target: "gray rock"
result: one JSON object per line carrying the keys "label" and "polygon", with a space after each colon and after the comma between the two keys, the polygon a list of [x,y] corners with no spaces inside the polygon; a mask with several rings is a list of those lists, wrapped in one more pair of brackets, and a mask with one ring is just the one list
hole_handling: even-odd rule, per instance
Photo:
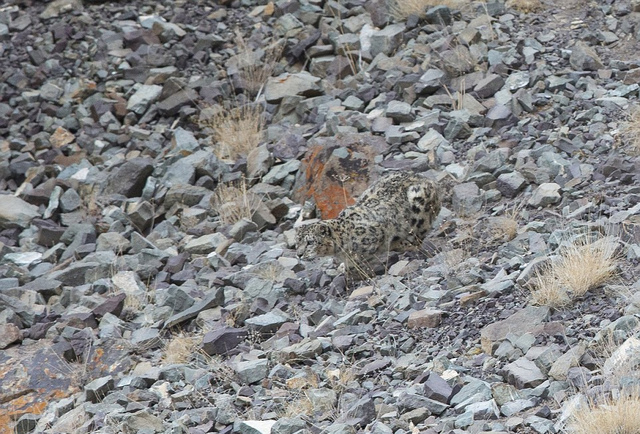
{"label": "gray rock", "polygon": [[271,429],[271,434],[293,434],[299,431],[307,428],[307,423],[300,417],[280,417],[276,422]]}
{"label": "gray rock", "polygon": [[511,401],[504,404],[500,407],[500,412],[505,416],[509,417],[528,409],[537,406],[537,401],[533,399],[516,399],[518,400]]}
{"label": "gray rock", "polygon": [[549,314],[549,307],[539,307],[529,306],[520,310],[504,320],[495,322],[484,327],[481,331],[481,344],[484,352],[488,354],[492,354],[502,340],[506,339],[507,335],[511,334],[518,336],[531,332],[533,328],[541,324],[545,321]]}
{"label": "gray rock", "polygon": [[632,336],[623,342],[605,361],[603,368],[603,372],[607,375],[615,375],[616,372],[630,372],[637,368],[640,363],[640,339]]}
{"label": "gray rock", "polygon": [[428,398],[447,404],[453,393],[453,388],[443,379],[439,375],[432,371],[424,383],[424,395]]}
{"label": "gray rock", "polygon": [[313,360],[323,352],[323,347],[321,342],[316,339],[312,340],[306,340],[299,343],[295,343],[289,346],[282,348],[279,352],[279,360],[283,363],[290,361],[294,361]]}
{"label": "gray rock", "polygon": [[112,171],[107,179],[104,191],[105,194],[121,194],[127,197],[140,197],[147,179],[152,173],[154,168],[153,163],[150,159],[142,158],[134,158],[127,161],[116,169]]}
{"label": "gray rock", "polygon": [[79,11],[83,10],[83,5],[81,0],[54,0],[53,2],[49,3],[40,15],[40,17],[44,20],[57,17],[61,14],[65,14],[74,11]]}
{"label": "gray rock", "polygon": [[139,349],[144,348],[150,349],[159,347],[162,343],[159,330],[155,328],[147,327],[143,327],[137,329],[133,331],[130,341],[132,346]]}
{"label": "gray rock", "polygon": [[127,110],[131,111],[139,115],[143,115],[152,103],[156,101],[160,96],[162,92],[162,86],[156,85],[141,85],[129,99],[127,103]]}
{"label": "gray rock", "polygon": [[250,329],[255,330],[263,334],[270,334],[274,333],[279,329],[281,325],[288,321],[288,318],[282,314],[278,314],[274,312],[268,312],[268,313],[250,318],[245,321],[245,323]]}
{"label": "gray rock", "polygon": [[500,191],[501,194],[508,198],[514,198],[526,187],[527,183],[526,179],[517,171],[512,171],[514,172],[505,173],[498,176],[496,188]]}
{"label": "gray rock", "polygon": [[485,382],[481,380],[473,378],[469,378],[467,383],[451,398],[450,404],[458,409],[463,409],[470,404],[480,402],[484,402],[492,398],[490,386]]}
{"label": "gray rock", "polygon": [[504,86],[505,82],[503,78],[496,74],[489,74],[484,78],[478,82],[474,89],[475,94],[480,98],[487,98],[492,96]]}
{"label": "gray rock", "polygon": [[74,211],[80,207],[82,203],[81,199],[77,192],[73,189],[67,189],[60,197],[60,209],[64,212],[70,212]]}
{"label": "gray rock", "polygon": [[413,121],[415,117],[412,112],[412,108],[410,104],[406,103],[407,102],[393,100],[388,103],[387,107],[385,112],[386,116],[392,118],[395,122],[400,123]]}
{"label": "gray rock", "polygon": [[276,422],[277,421],[269,420],[260,421],[258,420],[249,420],[247,421],[235,421],[233,424],[233,432],[240,434],[268,434],[272,433],[272,429]]}
{"label": "gray rock", "polygon": [[189,308],[195,304],[195,299],[184,289],[175,285],[172,285],[165,289],[156,289],[156,303],[160,306],[167,306],[171,308],[173,312],[181,312]]}
{"label": "gray rock", "polygon": [[96,251],[108,250],[118,254],[123,254],[128,252],[131,246],[131,242],[125,238],[122,234],[115,232],[107,232],[99,235],[96,241]]}
{"label": "gray rock", "polygon": [[191,254],[208,254],[215,251],[218,247],[227,241],[227,237],[220,233],[214,233],[212,234],[204,235],[200,237],[190,240],[184,247],[185,251]]}
{"label": "gray rock", "polygon": [[244,361],[236,363],[234,369],[241,382],[245,384],[255,384],[267,377],[268,371],[268,360],[264,359],[258,359],[256,360]]}
{"label": "gray rock", "polygon": [[426,70],[424,74],[420,77],[418,82],[415,84],[416,90],[419,94],[423,94],[428,95],[433,93],[437,91],[442,88],[442,83],[446,76],[446,73],[440,69],[435,68],[431,68]]}
{"label": "gray rock", "polygon": [[132,414],[126,415],[123,420],[123,432],[134,432],[139,433],[143,432],[148,433],[161,433],[165,431],[163,426],[162,419],[150,413],[150,409],[144,409]]}
{"label": "gray rock", "polygon": [[113,376],[109,375],[107,376],[101,377],[94,380],[84,386],[84,390],[87,401],[94,403],[101,402],[114,387],[114,381]]}
{"label": "gray rock", "polygon": [[274,157],[268,149],[266,145],[262,145],[251,151],[247,157],[247,178],[250,180],[258,180],[269,171],[274,162]]}
{"label": "gray rock", "polygon": [[138,231],[143,232],[151,225],[155,218],[155,208],[152,204],[145,200],[142,200],[137,202],[134,206],[129,208],[127,214],[131,222]]}
{"label": "gray rock", "polygon": [[435,24],[445,26],[451,25],[453,22],[453,16],[451,11],[448,7],[443,5],[439,5],[428,9],[426,12],[425,17],[426,22],[430,24]]}
{"label": "gray rock", "polygon": [[9,323],[10,324],[0,324],[0,350],[7,348],[10,345],[14,343],[22,340],[22,334],[17,326]]}
{"label": "gray rock", "polygon": [[582,342],[569,350],[555,361],[548,373],[548,376],[559,381],[565,381],[567,378],[567,374],[570,368],[575,367],[579,365],[580,360],[586,351],[586,345]]}
{"label": "gray rock", "polygon": [[403,41],[403,37],[406,27],[402,24],[392,24],[387,26],[383,29],[373,33],[371,36],[371,41],[370,54],[374,57],[381,53],[391,56]]}
{"label": "gray rock", "polygon": [[35,218],[40,216],[38,208],[17,197],[10,195],[0,195],[0,228],[24,228],[28,227],[31,221]]}
{"label": "gray rock", "polygon": [[604,68],[602,61],[593,48],[581,41],[578,41],[573,48],[569,60],[572,67],[577,71],[595,71]]}
{"label": "gray rock", "polygon": [[195,318],[200,312],[217,306],[221,306],[224,302],[224,288],[220,287],[210,289],[202,300],[197,302],[192,306],[185,310],[172,316],[165,321],[164,328],[169,328],[177,325],[185,321]]}
{"label": "gray rock", "polygon": [[469,216],[478,212],[482,209],[483,201],[483,194],[475,183],[464,183],[454,186],[453,190],[452,201],[453,211],[460,216]]}
{"label": "gray rock", "polygon": [[65,285],[74,286],[78,286],[95,281],[98,278],[108,276],[108,267],[104,267],[102,263],[96,262],[88,261],[86,262],[78,262],[70,264],[68,267],[50,273],[47,277],[61,282]]}
{"label": "gray rock", "polygon": [[210,355],[220,355],[226,353],[234,348],[248,336],[248,334],[246,330],[227,327],[223,327],[206,333],[202,342],[202,350]]}
{"label": "gray rock", "polygon": [[504,367],[505,377],[508,382],[520,389],[525,388],[532,388],[537,386],[544,382],[547,378],[540,370],[534,362],[523,357],[509,364]]}
{"label": "gray rock", "polygon": [[558,432],[554,426],[554,422],[548,419],[543,418],[535,415],[529,415],[524,421],[526,426],[531,427],[536,433],[541,434],[546,434],[548,433],[553,434]]}
{"label": "gray rock", "polygon": [[531,197],[528,201],[528,204],[533,207],[543,207],[554,204],[558,203],[561,199],[560,190],[560,186],[555,183],[543,183],[536,189],[534,191]]}
{"label": "gray rock", "polygon": [[356,401],[346,412],[345,418],[360,426],[365,426],[372,422],[376,419],[376,409],[373,401],[370,397],[366,396]]}
{"label": "gray rock", "polygon": [[174,132],[171,142],[172,146],[175,151],[182,151],[193,152],[199,149],[199,144],[193,133],[182,128],[178,127]]}
{"label": "gray rock", "polygon": [[270,103],[279,103],[285,96],[298,95],[308,97],[317,96],[323,94],[320,84],[320,78],[313,76],[307,72],[292,74],[286,73],[274,78],[269,78],[265,87],[265,99]]}

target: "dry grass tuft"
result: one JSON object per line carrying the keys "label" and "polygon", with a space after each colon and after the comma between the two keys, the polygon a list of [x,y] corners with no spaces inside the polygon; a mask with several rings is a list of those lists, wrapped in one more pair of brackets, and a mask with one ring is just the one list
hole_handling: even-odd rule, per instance
{"label": "dry grass tuft", "polygon": [[200,127],[210,129],[214,148],[217,156],[222,159],[234,161],[241,157],[245,157],[254,149],[258,147],[263,137],[264,119],[262,113],[262,108],[258,105],[243,105],[243,106],[226,110],[221,108],[207,116],[201,115],[198,121]]}
{"label": "dry grass tuft", "polygon": [[588,291],[598,287],[607,282],[616,272],[618,261],[616,251],[618,244],[616,239],[612,237],[605,237],[594,241],[588,238],[570,243],[566,246],[561,248],[557,259],[551,262],[538,271],[534,280],[532,292],[532,298],[535,303],[555,307],[561,307],[570,304],[573,299],[581,297]]}
{"label": "dry grass tuft", "polygon": [[250,94],[256,97],[260,95],[268,78],[272,76],[281,57],[284,47],[284,41],[277,41],[267,46],[264,50],[260,49],[253,50],[249,47],[241,34],[237,31],[235,41],[239,49],[237,57],[237,65],[245,90]]}
{"label": "dry grass tuft", "polygon": [[282,411],[282,417],[290,418],[297,417],[301,415],[311,416],[314,411],[313,403],[305,393],[301,393],[298,397],[290,400],[287,400]]}
{"label": "dry grass tuft", "polygon": [[164,350],[164,359],[166,363],[186,363],[191,360],[197,346],[197,338],[190,336],[179,335],[174,337],[166,343]]}
{"label": "dry grass tuft", "polygon": [[640,155],[640,106],[631,107],[627,120],[621,124],[620,129],[621,135],[627,146],[627,151],[632,155]]}
{"label": "dry grass tuft", "polygon": [[258,196],[247,190],[246,180],[242,179],[241,181],[229,184],[220,184],[212,197],[211,202],[213,209],[217,211],[221,222],[225,224],[234,224],[244,218],[250,220],[260,204],[261,200]]}
{"label": "dry grass tuft", "polygon": [[462,0],[389,0],[388,6],[389,12],[395,21],[402,21],[407,19],[411,14],[420,17],[424,17],[428,9],[436,6],[443,5],[453,9],[460,9],[464,6],[469,4],[470,2]]}
{"label": "dry grass tuft", "polygon": [[539,0],[507,0],[506,7],[513,9],[519,12],[526,13],[536,12],[543,9],[543,3]]}
{"label": "dry grass tuft", "polygon": [[624,394],[616,399],[609,398],[598,404],[593,403],[583,406],[574,412],[572,419],[567,426],[569,433],[590,434],[635,434],[639,432],[640,422],[640,399],[637,394]]}

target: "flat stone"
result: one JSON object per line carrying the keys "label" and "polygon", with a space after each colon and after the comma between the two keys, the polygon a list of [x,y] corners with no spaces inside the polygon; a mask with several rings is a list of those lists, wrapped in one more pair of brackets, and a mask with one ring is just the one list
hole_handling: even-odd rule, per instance
{"label": "flat stone", "polygon": [[574,70],[579,71],[595,71],[604,68],[602,61],[593,48],[581,41],[578,41],[572,49],[569,61]]}
{"label": "flat stone", "polygon": [[162,92],[162,86],[156,85],[141,85],[129,99],[127,103],[127,110],[131,111],[139,115],[143,115],[152,103],[156,101],[160,96]]}
{"label": "flat stone", "polygon": [[396,123],[409,122],[413,121],[415,117],[412,112],[412,108],[410,104],[406,103],[407,102],[393,100],[388,103],[385,114],[388,117],[392,118]]}
{"label": "flat stone", "polygon": [[150,176],[154,169],[153,161],[146,158],[134,158],[127,161],[115,169],[111,171],[107,179],[104,194],[120,194],[130,198],[133,197],[140,197],[147,179]]}
{"label": "flat stone", "polygon": [[7,323],[9,324],[0,324],[0,350],[5,348],[14,343],[22,340],[22,336],[21,332],[19,328],[13,324]]}
{"label": "flat stone", "polygon": [[38,207],[34,206],[15,196],[11,195],[0,195],[0,228],[26,228],[34,218],[39,217]]}
{"label": "flat stone", "polygon": [[544,382],[547,378],[537,366],[534,362],[523,357],[509,364],[504,367],[505,376],[507,381],[515,386],[519,389],[526,388],[532,388],[537,386]]}
{"label": "flat stone", "polygon": [[586,351],[586,346],[583,342],[570,349],[556,360],[549,371],[548,376],[558,381],[563,381],[567,380],[567,375],[570,368],[579,366],[580,360]]}
{"label": "flat stone", "polygon": [[424,383],[424,395],[428,398],[447,404],[453,393],[453,389],[444,379],[434,372],[430,372],[428,377]]}
{"label": "flat stone", "polygon": [[293,434],[299,431],[303,430],[307,428],[307,423],[299,416],[294,417],[280,417],[271,428],[270,434]]}
{"label": "flat stone", "polygon": [[280,103],[285,96],[298,95],[308,97],[317,96],[323,94],[320,84],[320,78],[313,76],[307,72],[293,74],[285,73],[277,77],[273,77],[269,78],[265,86],[265,99],[270,103]]}
{"label": "flat stone", "polygon": [[437,6],[427,9],[425,16],[426,23],[446,26],[453,24],[453,15],[450,8],[446,6],[442,5]]}
{"label": "flat stone", "polygon": [[264,359],[258,359],[256,360],[244,361],[236,363],[234,369],[241,382],[245,384],[254,384],[266,378],[268,371],[268,360]]}
{"label": "flat stone", "polygon": [[387,26],[383,29],[373,33],[371,36],[371,41],[370,54],[374,57],[381,53],[382,53],[388,56],[392,55],[402,42],[404,33],[406,31],[406,27],[402,24],[392,24]]}
{"label": "flat stone", "polygon": [[449,144],[448,140],[447,140],[437,131],[433,129],[429,129],[429,131],[419,140],[417,144],[418,148],[422,151],[426,151],[435,150],[440,146],[445,146]]}
{"label": "flat stone", "polygon": [[487,98],[492,96],[504,86],[505,82],[503,78],[496,74],[489,74],[484,78],[475,86],[474,91],[476,95],[480,98]]}
{"label": "flat stone", "polygon": [[234,348],[248,336],[248,334],[246,330],[229,327],[225,327],[208,332],[204,335],[202,343],[202,350],[210,355],[220,355],[226,353]]}
{"label": "flat stone", "polygon": [[480,211],[483,204],[483,194],[475,183],[468,182],[453,186],[452,206],[455,213],[462,216],[470,216]]}
{"label": "flat stone", "polygon": [[504,320],[495,322],[484,327],[481,331],[481,343],[483,351],[488,354],[492,354],[502,340],[506,339],[508,334],[512,334],[516,336],[520,336],[526,333],[530,333],[537,326],[543,323],[547,318],[549,314],[549,307],[539,307],[529,306],[520,310]]}
{"label": "flat stone", "polygon": [[250,328],[264,334],[268,334],[275,333],[279,327],[283,324],[289,320],[286,317],[273,312],[268,312],[268,313],[250,318],[245,321],[245,324]]}
{"label": "flat stone", "polygon": [[501,194],[508,198],[514,198],[526,187],[527,183],[526,179],[517,171],[512,171],[514,172],[504,173],[498,176],[497,181],[496,187]]}
{"label": "flat stone", "polygon": [[220,233],[214,233],[212,234],[204,235],[200,237],[190,240],[184,247],[185,251],[191,254],[208,254],[215,251],[218,247],[227,241],[227,237]]}
{"label": "flat stone", "polygon": [[158,347],[162,344],[162,340],[160,336],[160,331],[156,328],[146,327],[142,327],[137,329],[133,331],[130,341],[132,346],[135,348],[147,348],[149,349]]}
{"label": "flat stone", "polygon": [[164,328],[169,328],[177,325],[185,321],[195,318],[198,314],[204,310],[214,308],[212,307],[221,306],[224,302],[224,287],[219,287],[217,288],[211,288],[203,299],[197,302],[189,308],[172,316],[165,321]]}
{"label": "flat stone", "polygon": [[443,312],[443,311],[435,309],[425,309],[417,311],[411,312],[408,319],[407,326],[409,328],[416,328],[420,327],[433,328],[439,326]]}
{"label": "flat stone", "polygon": [[543,183],[534,191],[531,197],[528,201],[528,204],[533,207],[543,207],[557,203],[561,201],[560,186],[556,183]]}
{"label": "flat stone", "polygon": [[273,420],[266,420],[262,421],[254,420],[248,420],[246,421],[238,421],[233,424],[233,432],[240,434],[272,434],[272,429],[277,422]]}
{"label": "flat stone", "polygon": [[101,402],[106,396],[108,392],[114,388],[114,381],[113,376],[109,375],[102,377],[98,378],[85,385],[84,388],[85,394],[87,401],[94,403]]}

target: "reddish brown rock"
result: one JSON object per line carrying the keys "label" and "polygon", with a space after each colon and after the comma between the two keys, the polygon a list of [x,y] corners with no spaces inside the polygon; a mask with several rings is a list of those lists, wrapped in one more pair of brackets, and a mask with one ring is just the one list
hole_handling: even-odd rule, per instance
{"label": "reddish brown rock", "polygon": [[309,148],[302,162],[294,188],[294,200],[302,203],[306,200],[313,199],[323,219],[335,218],[344,208],[355,203],[355,198],[363,192],[379,176],[374,171],[374,159],[377,155],[381,155],[387,147],[385,140],[381,137],[365,134],[346,134],[341,136],[326,138],[317,138],[309,142]]}

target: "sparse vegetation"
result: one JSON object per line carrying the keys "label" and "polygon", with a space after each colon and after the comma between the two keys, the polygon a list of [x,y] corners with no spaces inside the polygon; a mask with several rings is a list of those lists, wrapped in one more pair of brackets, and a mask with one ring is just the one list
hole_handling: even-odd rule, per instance
{"label": "sparse vegetation", "polygon": [[195,351],[197,344],[197,338],[192,336],[180,335],[176,335],[167,342],[164,349],[164,361],[167,363],[186,363],[191,359]]}
{"label": "sparse vegetation", "polygon": [[406,20],[411,14],[420,17],[424,17],[427,10],[432,7],[442,5],[455,9],[459,9],[463,6],[469,3],[462,0],[390,0],[388,4],[389,11],[392,17],[397,21]]}
{"label": "sparse vegetation", "polygon": [[511,8],[519,12],[526,13],[536,12],[543,9],[543,3],[539,0],[507,0],[506,7]]}
{"label": "sparse vegetation", "polygon": [[627,120],[620,125],[620,132],[622,136],[622,139],[625,143],[624,149],[631,155],[640,155],[640,106],[636,106],[630,109]]}
{"label": "sparse vegetation", "polygon": [[213,209],[218,213],[221,222],[225,224],[233,224],[245,218],[251,220],[261,201],[260,197],[247,190],[246,179],[230,184],[221,184],[217,187],[216,191],[211,200]]}
{"label": "sparse vegetation", "polygon": [[637,393],[623,393],[617,399],[609,398],[605,399],[598,403],[594,402],[582,406],[575,411],[571,420],[568,425],[568,432],[579,434],[635,434],[639,432],[640,422],[640,398]]}
{"label": "sparse vegetation", "polygon": [[535,303],[555,307],[562,307],[568,305],[573,300],[582,296],[588,291],[598,287],[605,283],[615,274],[618,261],[616,254],[617,242],[611,237],[606,237],[594,241],[587,237],[581,240],[570,242],[565,246],[560,248],[558,257],[539,269],[534,278],[532,293],[532,298]]}
{"label": "sparse vegetation", "polygon": [[212,143],[217,156],[222,159],[234,161],[241,157],[246,157],[250,151],[258,147],[262,139],[264,124],[262,109],[259,105],[247,104],[239,107],[228,109],[219,106],[203,110],[200,115],[198,122],[201,128],[210,128]]}
{"label": "sparse vegetation", "polygon": [[283,41],[277,41],[271,44],[264,49],[251,49],[246,42],[241,33],[236,32],[235,42],[239,48],[239,52],[235,59],[244,90],[256,98],[260,95],[268,78],[272,76],[281,57],[284,46]]}

